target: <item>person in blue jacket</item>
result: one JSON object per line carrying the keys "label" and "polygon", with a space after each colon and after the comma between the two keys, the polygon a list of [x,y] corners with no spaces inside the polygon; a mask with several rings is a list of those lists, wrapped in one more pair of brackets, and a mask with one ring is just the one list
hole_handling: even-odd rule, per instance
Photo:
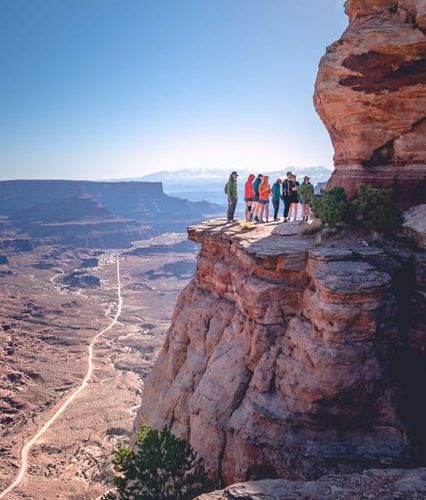
{"label": "person in blue jacket", "polygon": [[278,215],[280,203],[280,201],[282,198],[281,191],[281,187],[282,181],[279,177],[275,182],[272,187],[272,202],[274,210],[274,221],[278,221]]}

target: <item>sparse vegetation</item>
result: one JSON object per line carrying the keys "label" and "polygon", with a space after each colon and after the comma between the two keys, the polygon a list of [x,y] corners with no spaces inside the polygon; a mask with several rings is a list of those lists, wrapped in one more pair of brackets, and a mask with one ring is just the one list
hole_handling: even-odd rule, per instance
{"label": "sparse vegetation", "polygon": [[347,222],[349,215],[349,203],[344,189],[340,187],[336,187],[326,192],[319,196],[316,196],[312,202],[312,207],[315,214],[324,224],[328,224],[333,226],[339,223]]}
{"label": "sparse vegetation", "polygon": [[388,189],[378,189],[368,185],[361,184],[358,188],[358,194],[350,203],[347,199],[346,194],[343,188],[339,187],[334,188],[315,197],[312,203],[313,210],[316,216],[325,224],[332,227],[341,225],[343,223],[349,223],[353,226],[362,228],[377,234],[388,234],[397,229],[402,222],[402,216],[401,211],[394,205],[394,196],[392,190]]}
{"label": "sparse vegetation", "polygon": [[217,485],[206,476],[202,459],[197,457],[189,443],[176,437],[166,428],[158,431],[149,427],[142,427],[137,436],[137,443],[134,449],[122,445],[116,450],[113,460],[114,468],[117,474],[114,479],[114,483],[117,488],[117,492],[104,495],[103,500],[190,500],[202,493],[213,490]]}
{"label": "sparse vegetation", "polygon": [[401,211],[394,205],[394,196],[391,189],[376,189],[369,185],[360,185],[358,188],[358,194],[351,204],[352,219],[355,224],[377,233],[389,233],[398,228],[402,222],[402,216]]}

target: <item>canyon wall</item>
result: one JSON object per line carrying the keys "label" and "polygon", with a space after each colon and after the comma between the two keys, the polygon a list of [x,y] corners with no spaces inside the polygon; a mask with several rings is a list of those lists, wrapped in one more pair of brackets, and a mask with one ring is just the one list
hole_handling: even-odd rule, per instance
{"label": "canyon wall", "polygon": [[425,201],[426,189],[426,0],[348,0],[344,6],[349,17],[349,26],[338,41],[329,46],[321,61],[315,88],[314,101],[316,109],[329,132],[335,151],[334,160],[335,170],[327,187],[343,186],[351,197],[356,193],[357,185],[362,182],[379,187],[393,187],[401,205],[411,206]]}
{"label": "canyon wall", "polygon": [[130,246],[132,242],[144,239],[162,232],[183,231],[190,222],[195,223],[202,219],[223,212],[222,207],[206,202],[194,202],[166,195],[160,182],[113,182],[54,180],[17,180],[13,181],[0,181],[0,229],[9,231],[10,238],[23,237],[30,237],[33,245],[69,244],[81,247],[98,248],[124,248]]}
{"label": "canyon wall", "polygon": [[[67,200],[85,197],[90,197],[102,206],[106,211],[117,216],[145,223],[171,226],[179,224],[181,228],[186,226],[189,222],[197,222],[202,217],[218,213],[218,206],[207,202],[193,202],[164,194],[162,182],[113,182],[91,181],[55,180],[14,180],[10,181],[0,181],[0,216],[5,215],[12,219],[19,218],[22,212],[30,212],[35,207],[45,204],[63,203]],[[171,212],[174,216],[172,222],[170,216]]]}
{"label": "canyon wall", "polygon": [[189,228],[189,237],[201,245],[195,277],[180,295],[167,338],[145,388],[135,427],[146,424],[159,428],[169,425],[175,434],[187,439],[204,458],[210,471],[220,476],[225,483],[258,478],[314,478],[331,471],[351,472],[372,466],[387,467],[412,464],[418,454],[417,444],[424,450],[421,434],[425,415],[417,406],[416,377],[424,376],[424,332],[422,298],[425,288],[424,253],[366,247],[355,241],[340,241],[317,247],[311,238],[298,236],[294,225],[257,226],[252,232],[216,221]]}

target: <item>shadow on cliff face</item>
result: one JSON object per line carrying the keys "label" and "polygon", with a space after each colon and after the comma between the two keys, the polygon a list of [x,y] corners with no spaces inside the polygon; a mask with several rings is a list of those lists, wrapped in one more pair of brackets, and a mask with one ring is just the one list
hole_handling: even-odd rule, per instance
{"label": "shadow on cliff face", "polygon": [[393,275],[392,286],[399,308],[397,323],[399,335],[398,344],[392,361],[393,365],[395,380],[399,387],[400,417],[407,426],[408,435],[415,459],[419,465],[426,465],[426,401],[419,392],[419,383],[423,384],[426,379],[426,359],[424,347],[424,322],[426,315],[426,309],[424,299],[419,288],[425,285],[425,278],[424,259],[416,259],[412,257],[403,257],[394,254],[394,258],[399,260],[400,266]]}
{"label": "shadow on cliff face", "polygon": [[425,272],[420,252],[384,244],[380,247],[361,244],[365,234],[353,232],[323,236],[321,245],[316,235],[299,236],[299,224],[268,224],[256,226],[253,230],[219,221],[209,221],[189,229],[189,238],[201,245],[195,276],[179,297],[166,342],[146,384],[136,427],[142,423],[160,428],[169,425],[176,434],[189,440],[194,449],[203,456],[210,471],[220,476],[226,484],[241,480],[281,477],[289,479],[314,478],[333,471],[347,473],[371,467],[383,468],[409,466],[424,458],[424,411],[418,407],[420,366],[422,360],[421,339],[422,331],[420,302]]}
{"label": "shadow on cliff face", "polygon": [[[426,310],[422,292],[425,286],[426,273],[424,253],[418,248],[410,248],[395,244],[391,241],[383,242],[376,248],[364,249],[364,254],[354,247],[355,240],[359,243],[360,234],[338,235],[328,243],[329,248],[317,247],[317,253],[329,253],[328,259],[366,261],[376,269],[389,275],[391,279],[390,298],[397,308],[392,323],[394,334],[385,328],[378,328],[376,332],[376,349],[386,378],[396,388],[397,414],[403,423],[410,445],[410,449],[415,463],[422,466],[426,464],[426,402],[419,394],[419,382],[426,380],[426,363],[424,347],[424,321]],[[357,389],[356,385],[349,391],[343,391],[334,399],[321,398],[316,403],[318,425],[331,426],[343,429],[367,429],[374,424],[373,413],[376,399],[380,397],[383,387],[381,383],[375,391],[362,386]],[[282,225],[277,225],[270,235],[257,241],[246,249],[249,253],[263,249],[279,255],[281,243],[276,238],[285,235],[293,236],[298,230],[286,228],[283,232]],[[311,235],[304,238],[289,238],[285,251],[281,250],[281,257],[287,252],[291,255],[296,249],[305,250],[315,248],[315,239]],[[291,271],[302,270],[307,263],[299,255],[299,259],[287,260]],[[342,419],[341,408],[346,406],[347,412]],[[344,252],[353,252],[350,257]],[[304,248],[303,239],[308,247]],[[334,327],[331,321],[328,326]]]}

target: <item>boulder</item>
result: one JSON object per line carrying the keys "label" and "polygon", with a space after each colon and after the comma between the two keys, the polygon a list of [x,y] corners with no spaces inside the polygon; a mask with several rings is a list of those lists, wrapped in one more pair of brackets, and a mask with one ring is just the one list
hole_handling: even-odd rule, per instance
{"label": "boulder", "polygon": [[201,495],[195,500],[261,500],[265,499],[272,500],[307,500],[328,498],[332,499],[391,498],[419,499],[426,497],[426,468],[404,470],[398,469],[384,470],[368,470],[360,474],[333,476],[325,476],[316,481],[262,480],[236,484],[228,487],[223,490]]}

